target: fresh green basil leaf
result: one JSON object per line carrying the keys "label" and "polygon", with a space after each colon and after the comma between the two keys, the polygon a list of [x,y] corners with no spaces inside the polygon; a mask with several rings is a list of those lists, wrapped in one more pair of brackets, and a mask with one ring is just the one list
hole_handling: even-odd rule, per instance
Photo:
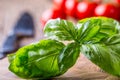
{"label": "fresh green basil leaf", "polygon": [[113,19],[104,17],[93,17],[91,18],[87,18],[79,21],[77,25],[77,32],[78,30],[77,35],[77,39],[78,39],[80,43],[88,43],[92,42],[93,43],[100,42],[102,39],[107,38],[115,34],[116,34],[120,33],[120,26],[119,22]]}
{"label": "fresh green basil leaf", "polygon": [[73,40],[74,40],[77,38],[75,37],[76,35],[75,27],[73,23],[65,20],[62,20],[58,18],[59,19],[53,19],[48,21],[45,26],[44,30],[45,36],[46,36],[51,39],[60,40],[70,40],[68,41]]}
{"label": "fresh green basil leaf", "polygon": [[118,35],[113,35],[113,36],[107,39],[103,42],[102,43],[90,44],[86,44],[82,45],[81,50],[83,54],[86,54],[84,55],[94,63],[104,70],[105,71],[111,74],[116,76],[120,76],[120,34],[116,34]]}
{"label": "fresh green basil leaf", "polygon": [[9,69],[13,72],[20,77],[25,78],[42,78],[42,79],[51,77],[55,76],[60,75],[60,73],[58,63],[58,55],[59,55],[61,51],[65,46],[64,44],[55,40],[41,40],[40,42],[32,44],[29,45],[21,48],[17,51],[14,59],[10,64]]}
{"label": "fresh green basil leaf", "polygon": [[71,43],[67,45],[62,51],[58,58],[60,59],[58,59],[59,63],[60,70],[62,74],[66,72],[68,69],[74,65],[76,61],[79,56],[80,52],[80,46],[76,43]]}

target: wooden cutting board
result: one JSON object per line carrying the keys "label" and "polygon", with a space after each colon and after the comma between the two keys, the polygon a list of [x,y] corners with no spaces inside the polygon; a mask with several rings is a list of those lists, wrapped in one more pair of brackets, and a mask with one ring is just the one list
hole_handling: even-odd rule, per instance
{"label": "wooden cutting board", "polygon": [[[53,78],[52,80],[120,80],[119,78],[115,77],[112,76],[104,72],[98,67],[91,62],[82,55],[78,58],[78,59],[75,65],[71,68],[64,74],[58,77]],[[22,79],[18,77],[14,74],[8,70],[9,63],[7,58],[2,59],[4,60],[0,60],[0,80],[25,80],[23,79]]]}

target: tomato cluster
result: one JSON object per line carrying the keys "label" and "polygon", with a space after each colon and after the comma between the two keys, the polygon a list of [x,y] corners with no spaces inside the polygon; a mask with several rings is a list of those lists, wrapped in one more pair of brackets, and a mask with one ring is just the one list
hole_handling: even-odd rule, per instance
{"label": "tomato cluster", "polygon": [[104,0],[53,0],[53,8],[50,9],[45,11],[42,16],[41,20],[43,25],[50,19],[60,18],[65,19],[69,18],[67,17],[69,16],[80,20],[81,19],[94,16],[104,16],[112,18],[118,20],[120,20],[120,0],[114,0],[111,2],[108,0],[109,2],[110,3],[106,2],[108,3],[104,3],[103,4]]}

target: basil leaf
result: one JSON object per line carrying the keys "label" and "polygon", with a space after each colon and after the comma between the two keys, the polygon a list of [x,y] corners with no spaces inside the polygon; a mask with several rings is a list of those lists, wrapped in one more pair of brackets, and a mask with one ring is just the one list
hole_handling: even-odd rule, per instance
{"label": "basil leaf", "polygon": [[104,70],[105,71],[111,74],[116,76],[120,76],[120,34],[116,34],[118,35],[113,35],[113,36],[107,39],[103,42],[102,43],[90,44],[86,44],[82,45],[81,50],[83,54],[86,54],[84,55],[94,63]]}
{"label": "basil leaf", "polygon": [[76,37],[76,33],[73,23],[65,20],[57,19],[51,19],[53,20],[49,20],[46,24],[44,30],[45,36],[46,36],[51,39],[60,40],[66,40],[70,41],[71,40],[75,40],[76,39],[75,35]]}
{"label": "basil leaf", "polygon": [[64,44],[55,40],[41,40],[40,42],[36,43],[20,48],[16,53],[14,60],[12,60],[11,64],[10,62],[9,70],[13,72],[20,77],[25,78],[43,78],[41,79],[48,78],[54,76],[60,75],[58,63],[58,56],[63,48],[65,47]]}
{"label": "basil leaf", "polygon": [[79,56],[80,50],[80,46],[78,44],[74,43],[71,43],[67,45],[62,51],[58,58],[59,63],[59,67],[62,74],[66,72],[68,69],[74,65],[76,61]]}
{"label": "basil leaf", "polygon": [[116,34],[120,33],[120,26],[119,22],[115,20],[110,18],[100,17],[93,17],[91,18],[87,18],[79,21],[77,25],[77,31],[78,29],[77,35],[77,39],[78,39],[80,43],[88,43],[92,42],[93,43],[100,42],[100,41],[113,35]]}

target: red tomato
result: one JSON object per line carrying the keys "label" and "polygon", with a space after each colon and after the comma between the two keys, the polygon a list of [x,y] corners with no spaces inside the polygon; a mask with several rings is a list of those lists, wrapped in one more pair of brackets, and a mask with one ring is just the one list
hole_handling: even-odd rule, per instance
{"label": "red tomato", "polygon": [[120,0],[116,0],[117,3],[120,4]]}
{"label": "red tomato", "polygon": [[53,0],[53,5],[55,10],[57,10],[64,11],[65,1],[67,0]]}
{"label": "red tomato", "polygon": [[76,7],[78,2],[77,0],[66,0],[65,3],[65,9],[64,9],[66,14],[70,16],[76,17],[75,16]]}
{"label": "red tomato", "polygon": [[66,19],[66,15],[60,11],[59,10],[49,9],[44,12],[43,13],[41,19],[42,26],[44,26],[46,22],[50,19],[54,19],[57,18]]}
{"label": "red tomato", "polygon": [[96,9],[97,3],[93,2],[79,2],[77,6],[76,13],[77,17],[80,19],[81,19],[93,16],[94,11],[95,7]]}
{"label": "red tomato", "polygon": [[118,20],[119,18],[118,14],[119,16],[119,11],[117,7],[112,4],[100,4],[102,5],[98,5],[95,10],[94,13],[95,16],[104,16],[116,19]]}
{"label": "red tomato", "polygon": [[118,18],[119,16],[118,20],[120,21],[120,4],[118,7],[117,5],[118,11]]}

